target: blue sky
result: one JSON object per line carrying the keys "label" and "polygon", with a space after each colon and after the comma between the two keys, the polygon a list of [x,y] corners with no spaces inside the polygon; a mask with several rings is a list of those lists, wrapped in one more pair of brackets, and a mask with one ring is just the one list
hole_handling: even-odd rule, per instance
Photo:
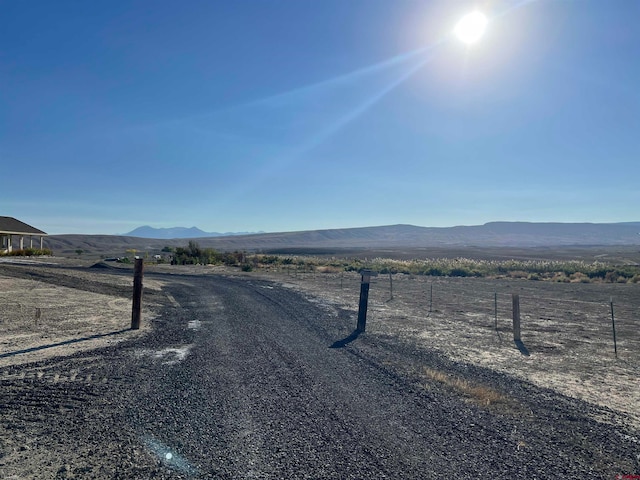
{"label": "blue sky", "polygon": [[[288,231],[407,223],[425,226],[473,225],[498,220],[585,222],[638,221],[640,162],[640,2],[633,0],[434,1],[374,0],[102,1],[0,1],[0,215],[13,216],[51,233],[123,233],[141,225],[198,227],[207,231]],[[484,38],[470,47],[450,35],[459,18],[477,8],[490,18]]]}

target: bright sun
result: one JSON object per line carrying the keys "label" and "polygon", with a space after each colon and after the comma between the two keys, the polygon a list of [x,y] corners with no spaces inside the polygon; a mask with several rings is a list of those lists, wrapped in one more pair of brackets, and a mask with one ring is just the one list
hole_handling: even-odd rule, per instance
{"label": "bright sun", "polygon": [[454,30],[454,32],[459,39],[466,44],[472,44],[478,41],[482,36],[485,30],[488,21],[485,15],[477,11],[465,15],[457,24]]}

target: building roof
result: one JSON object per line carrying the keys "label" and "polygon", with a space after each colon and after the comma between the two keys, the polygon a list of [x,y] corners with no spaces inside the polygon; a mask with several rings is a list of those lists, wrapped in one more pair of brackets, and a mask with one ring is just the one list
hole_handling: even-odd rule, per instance
{"label": "building roof", "polygon": [[8,217],[0,216],[0,234],[33,235],[38,235],[42,236],[47,235],[45,232],[31,226],[12,217]]}

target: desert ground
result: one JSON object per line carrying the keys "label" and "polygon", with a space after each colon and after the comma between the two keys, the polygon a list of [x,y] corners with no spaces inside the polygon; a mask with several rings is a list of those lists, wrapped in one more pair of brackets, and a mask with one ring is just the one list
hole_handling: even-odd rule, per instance
{"label": "desert ground", "polygon": [[[410,344],[412,349],[438,353],[461,365],[481,366],[528,382],[547,391],[584,402],[584,413],[595,421],[612,427],[619,440],[636,445],[640,454],[640,394],[636,384],[640,370],[640,339],[637,334],[640,326],[640,284],[557,283],[505,278],[497,279],[428,277],[396,274],[373,277],[370,287],[366,334],[370,346]],[[249,283],[269,281],[300,293],[334,318],[346,319],[345,332],[355,330],[360,288],[359,273],[304,272],[287,269],[244,272],[229,267],[196,265],[187,266],[145,265],[142,329],[129,331],[133,272],[131,266],[96,264],[78,259],[49,258],[33,260],[15,260],[0,263],[0,379],[13,385],[14,381],[47,381],[54,386],[77,384],[83,369],[53,368],[51,361],[64,366],[65,358],[78,358],[77,353],[85,351],[81,361],[103,363],[102,359],[85,356],[88,351],[132,341],[143,341],[160,324],[162,307],[176,302],[162,290],[169,273],[179,276],[233,277]],[[534,415],[509,402],[509,392],[473,391],[481,387],[468,382],[462,384],[412,357],[391,356],[382,362],[412,381],[417,388],[432,389],[434,381],[474,403],[487,401],[486,407],[501,415]],[[0,457],[0,467],[24,476],[48,460],[50,446],[43,450],[32,444],[23,446],[19,431],[16,437],[0,437],[4,458]],[[519,294],[522,323],[522,346],[513,341],[511,311],[512,293]],[[612,298],[616,325],[617,357],[614,351],[611,316]],[[89,386],[100,379],[86,377],[80,382]],[[61,466],[62,478],[73,469]],[[526,448],[526,442],[520,442],[517,448]]]}
{"label": "desert ground", "polygon": [[[78,351],[114,344],[126,338],[143,335],[150,328],[153,309],[153,305],[147,305],[144,322],[138,332],[130,332],[132,279],[128,276],[112,275],[101,275],[91,268],[91,264],[60,258],[35,260],[17,259],[0,259],[0,367],[30,363],[54,357],[70,355]],[[144,284],[148,293],[159,291],[162,285],[148,279]],[[60,267],[65,267],[64,274],[60,275]],[[11,272],[11,276],[6,275],[7,271]]]}
{"label": "desert ground", "polygon": [[[381,275],[371,280],[366,333],[391,339],[410,339],[425,348],[441,352],[451,359],[501,371],[572,397],[610,409],[612,417],[601,420],[628,423],[640,428],[640,390],[636,387],[640,369],[640,284],[596,284],[539,282],[519,279],[450,278],[402,275]],[[225,275],[268,279],[300,292],[317,302],[351,311],[356,320],[361,277],[355,272],[344,273],[296,272],[286,269],[243,273],[229,267],[146,265],[143,323],[140,331],[130,332],[132,271],[130,267],[92,268],[92,263],[76,259],[52,258],[14,264],[21,273],[7,272],[13,263],[0,263],[0,366],[17,365],[111,344],[134,335],[145,335],[158,308],[153,296],[161,291],[162,282],[151,278],[154,271],[208,275]],[[512,293],[519,294],[523,349],[514,344],[512,329]],[[611,310],[613,298],[618,357],[614,353]],[[65,281],[57,285],[62,265]]]}
{"label": "desert ground", "polygon": [[[247,478],[253,475],[274,478],[335,478],[340,468],[350,468],[354,478],[373,477],[437,478],[437,472],[474,473],[477,478],[530,478],[540,475],[607,478],[638,471],[640,447],[635,384],[638,369],[633,312],[637,311],[637,284],[557,284],[511,279],[490,280],[379,275],[371,284],[366,333],[354,336],[360,280],[358,273],[274,271],[244,272],[229,267],[145,265],[143,329],[129,331],[132,267],[54,258],[2,264],[0,381],[3,385],[0,436],[0,477],[11,478]],[[523,346],[517,347],[510,336],[510,302],[513,291],[521,296]],[[611,295],[618,317],[618,358],[613,353],[607,313]]]}

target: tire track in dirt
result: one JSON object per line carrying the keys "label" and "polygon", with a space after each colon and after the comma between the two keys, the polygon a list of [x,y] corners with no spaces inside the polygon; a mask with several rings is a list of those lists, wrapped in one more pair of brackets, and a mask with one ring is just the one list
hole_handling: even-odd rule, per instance
{"label": "tire track in dirt", "polygon": [[[114,285],[113,282],[101,282],[64,274],[64,267],[49,268],[43,267],[31,267],[8,265],[2,265],[2,274],[8,276],[21,279],[32,280],[57,286],[61,286],[85,291],[93,293],[97,293],[121,297],[131,297],[131,289],[123,285]],[[123,276],[120,272],[107,273],[101,272],[106,275],[112,275]]]}

